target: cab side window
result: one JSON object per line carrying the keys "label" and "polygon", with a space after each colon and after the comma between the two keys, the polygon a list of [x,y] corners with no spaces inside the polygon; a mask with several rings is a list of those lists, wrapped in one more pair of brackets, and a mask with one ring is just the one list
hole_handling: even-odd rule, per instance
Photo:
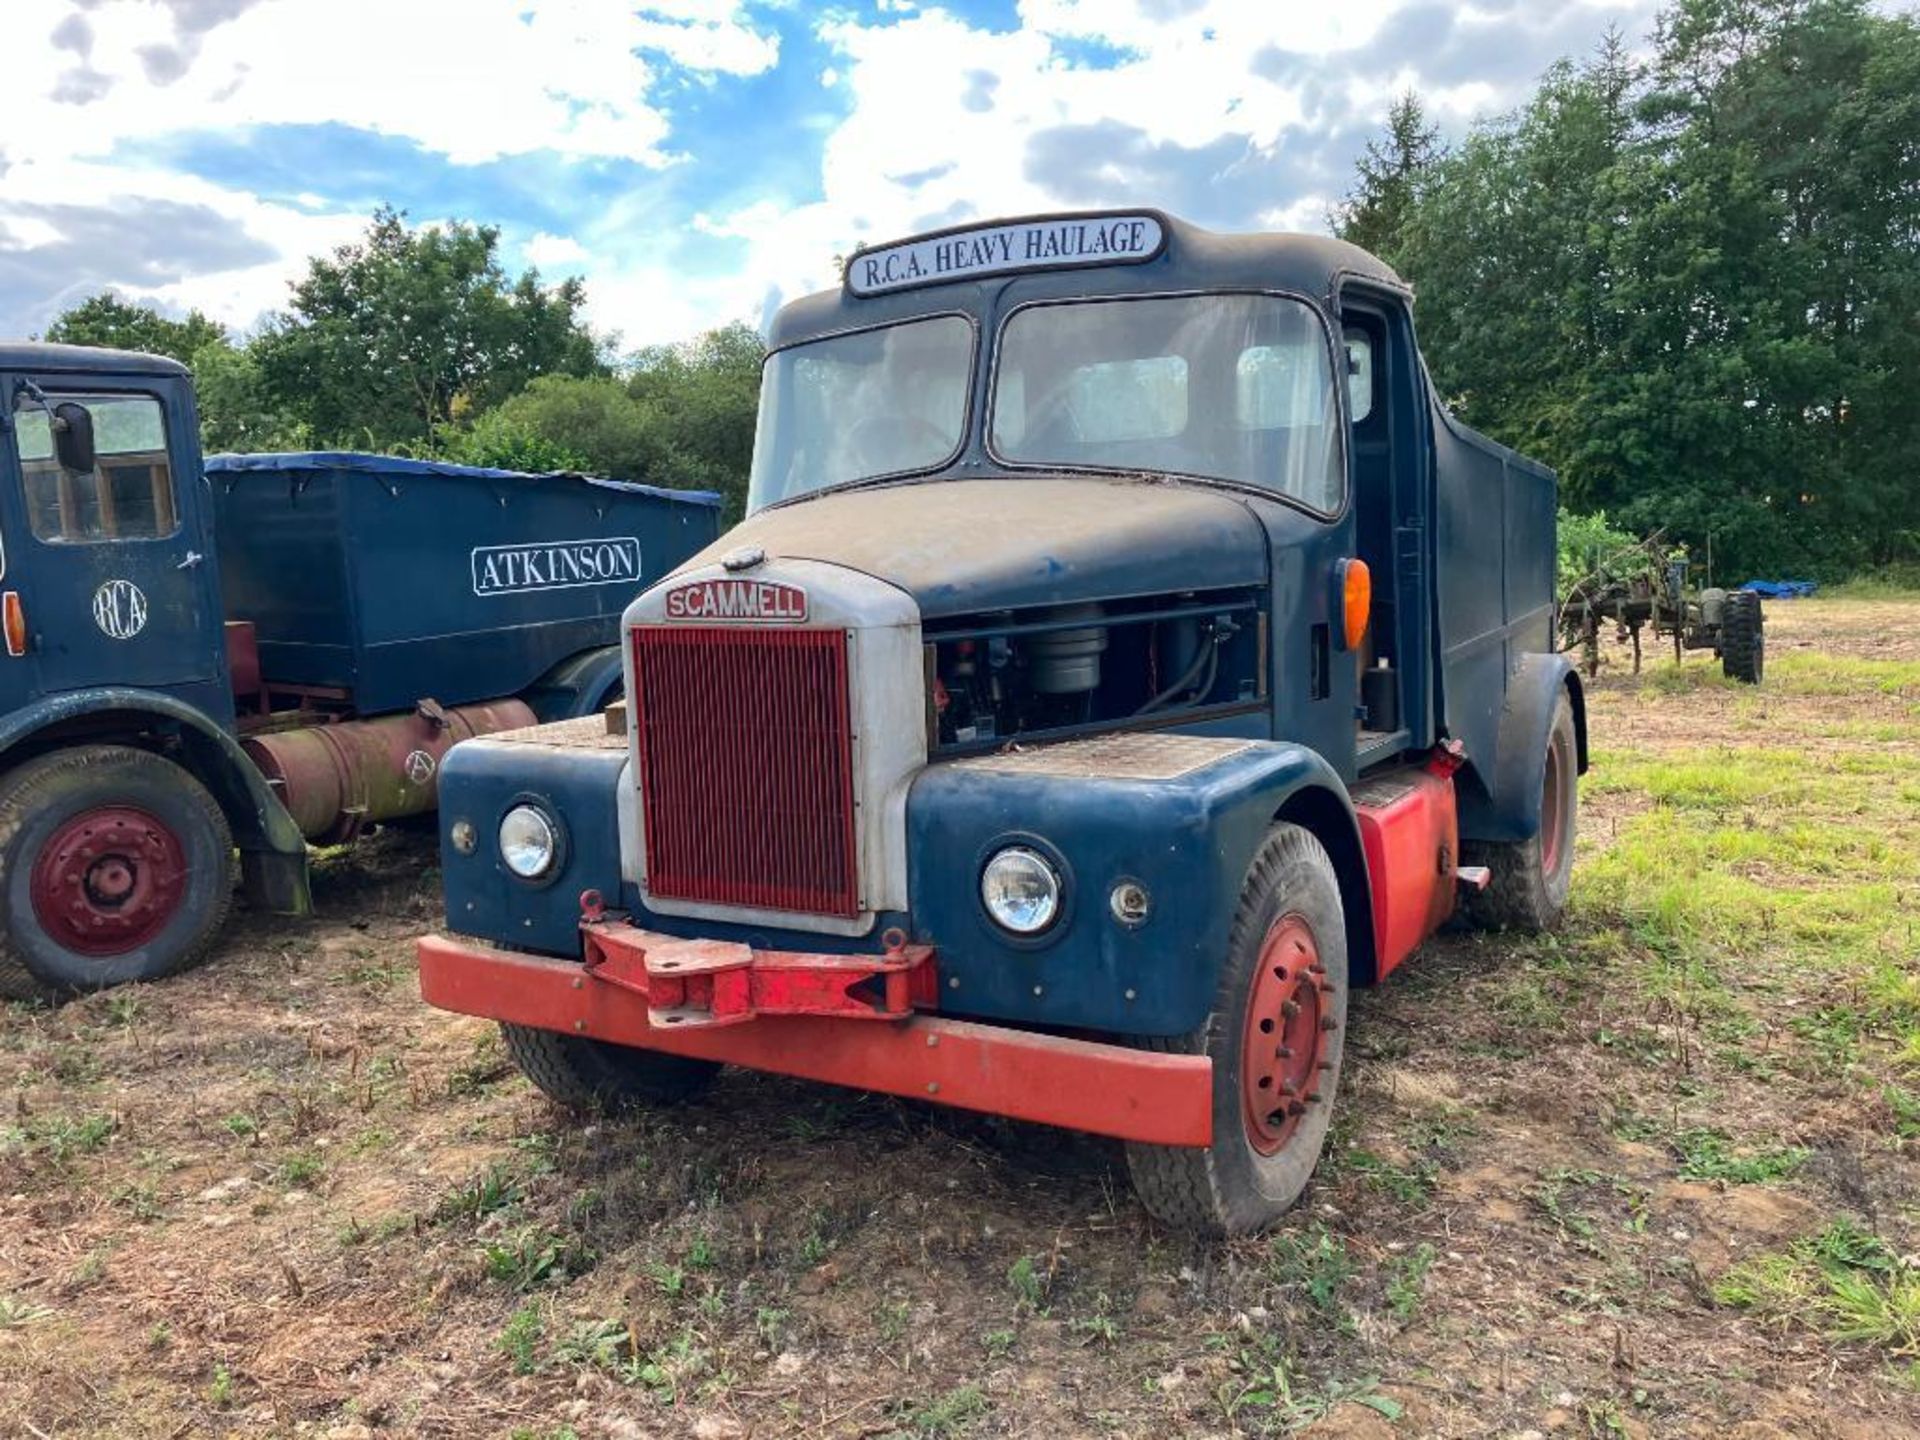
{"label": "cab side window", "polygon": [[84,474],[67,471],[56,461],[48,413],[39,407],[18,409],[14,415],[26,505],[33,535],[43,542],[59,544],[160,538],[173,534],[179,525],[169,461],[165,417],[160,403],[150,395],[59,397],[86,405],[93,418],[96,455],[95,470]]}

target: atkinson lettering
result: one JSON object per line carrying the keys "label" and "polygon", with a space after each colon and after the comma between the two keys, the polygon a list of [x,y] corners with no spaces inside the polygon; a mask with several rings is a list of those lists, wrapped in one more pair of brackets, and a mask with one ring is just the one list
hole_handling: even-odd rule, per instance
{"label": "atkinson lettering", "polygon": [[641,552],[637,538],[623,537],[475,548],[472,553],[472,585],[475,595],[486,596],[609,584],[636,584],[642,576]]}
{"label": "atkinson lettering", "polygon": [[808,619],[808,594],[799,587],[777,582],[746,579],[714,579],[679,585],[665,594],[665,613],[667,620],[714,621],[799,624]]}

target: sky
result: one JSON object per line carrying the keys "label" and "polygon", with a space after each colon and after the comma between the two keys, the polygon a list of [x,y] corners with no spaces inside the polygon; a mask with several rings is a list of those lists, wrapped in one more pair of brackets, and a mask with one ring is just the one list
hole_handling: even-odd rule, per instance
{"label": "sky", "polygon": [[297,0],[8,0],[6,84],[0,87],[0,336],[37,334],[64,308],[106,288],[176,315],[197,307],[241,333],[282,307],[307,257],[354,240],[381,203],[422,224],[457,218],[498,225],[506,265],[586,280],[589,322],[627,347],[679,339],[736,319],[762,325],[781,301],[835,283],[835,258],[860,245],[973,218],[1092,206],[1154,205],[1218,229],[1320,229],[1395,95],[1414,86],[1446,135],[1519,103],[1555,58],[1588,54],[1611,23],[1642,40],[1658,0],[1099,0],[873,0],[828,6],[742,0]]}

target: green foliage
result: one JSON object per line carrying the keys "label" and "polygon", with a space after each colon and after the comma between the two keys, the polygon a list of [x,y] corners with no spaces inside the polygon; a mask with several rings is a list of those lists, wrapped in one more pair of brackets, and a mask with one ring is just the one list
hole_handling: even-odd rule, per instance
{"label": "green foliage", "polygon": [[[1660,18],[1645,65],[1613,34],[1586,62],[1555,65],[1520,111],[1484,126],[1420,173],[1386,250],[1420,293],[1423,346],[1436,383],[1465,420],[1559,468],[1571,508],[1606,512],[1627,531],[1665,530],[1698,553],[1711,535],[1717,572],[1846,574],[1920,556],[1911,458],[1920,442],[1920,411],[1907,400],[1920,365],[1920,332],[1903,320],[1920,310],[1920,23],[1910,14],[1879,14],[1860,0],[1676,0]],[[1361,162],[1363,193],[1380,156]]]}
{"label": "green foliage", "polygon": [[403,445],[433,449],[441,433],[463,417],[478,416],[542,375],[592,375],[606,372],[598,344],[580,317],[586,291],[578,278],[543,287],[535,270],[510,279],[498,261],[498,228],[462,223],[411,229],[400,212],[384,208],[376,212],[364,240],[310,261],[306,277],[294,285],[291,312],[274,318],[252,348],[269,396],[323,444],[385,449]]}
{"label": "green foliage", "polygon": [[106,291],[83,301],[59,315],[49,327],[45,338],[51,342],[128,350],[165,356],[188,363],[206,346],[228,344],[226,328],[195,309],[182,320],[169,319],[151,305],[130,303]]}
{"label": "green foliage", "polygon": [[1905,1266],[1887,1243],[1844,1217],[1820,1233],[1796,1242],[1785,1252],[1762,1255],[1736,1265],[1712,1287],[1717,1302],[1784,1323],[1798,1323],[1833,1340],[1873,1345],[1901,1359],[1920,1355],[1920,1274]]}
{"label": "green foliage", "polygon": [[1652,556],[1637,537],[1616,527],[1603,511],[1579,516],[1562,509],[1557,520],[1558,545],[1557,576],[1558,593],[1564,597],[1580,581],[1602,574],[1623,580],[1651,572],[1654,567]]}
{"label": "green foliage", "polygon": [[1407,222],[1445,150],[1439,145],[1437,128],[1428,124],[1417,94],[1407,91],[1389,109],[1384,141],[1370,140],[1357,164],[1358,177],[1353,189],[1331,219],[1336,235],[1393,263],[1401,248]]}

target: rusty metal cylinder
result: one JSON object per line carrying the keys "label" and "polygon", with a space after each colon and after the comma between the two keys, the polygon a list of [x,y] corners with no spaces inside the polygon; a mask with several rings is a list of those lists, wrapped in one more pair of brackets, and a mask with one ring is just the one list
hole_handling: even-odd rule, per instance
{"label": "rusty metal cylinder", "polygon": [[447,750],[460,740],[537,724],[535,713],[522,701],[507,699],[445,710],[428,700],[411,713],[260,734],[242,740],[244,749],[308,839],[320,843],[343,843],[368,824],[427,813],[436,807],[439,765]]}

